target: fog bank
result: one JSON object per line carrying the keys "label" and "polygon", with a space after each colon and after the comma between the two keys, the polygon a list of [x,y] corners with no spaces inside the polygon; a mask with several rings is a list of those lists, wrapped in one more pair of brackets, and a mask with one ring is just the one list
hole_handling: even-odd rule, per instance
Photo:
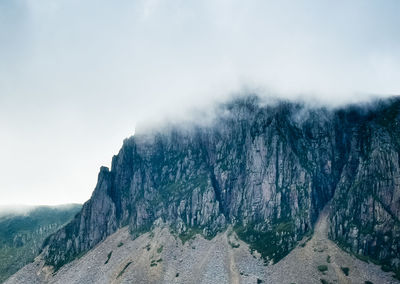
{"label": "fog bank", "polygon": [[130,136],[137,125],[146,125],[169,119],[188,119],[195,109],[205,109],[234,95],[255,93],[261,96],[304,100],[312,104],[338,105],[367,100],[371,97],[383,97],[400,93],[400,17],[400,2],[395,0],[375,1],[370,0],[340,1],[231,1],[220,0],[190,1],[145,0],[112,2],[108,1],[49,0],[38,1],[0,1],[0,129],[2,136],[0,143],[1,172],[0,187],[1,203],[52,204],[71,202],[82,202],[88,199],[95,185],[99,166],[110,164],[111,158],[120,148],[123,138]]}

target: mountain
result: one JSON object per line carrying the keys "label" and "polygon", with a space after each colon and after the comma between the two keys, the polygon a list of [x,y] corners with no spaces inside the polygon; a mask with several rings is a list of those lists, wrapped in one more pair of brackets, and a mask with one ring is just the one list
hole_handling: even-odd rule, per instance
{"label": "mountain", "polygon": [[[41,254],[34,266],[28,266],[13,278],[56,282],[75,271],[76,282],[88,281],[89,270],[83,267],[99,267],[95,255],[110,254],[103,265],[116,258],[120,260],[90,280],[130,282],[121,275],[136,268],[155,269],[141,275],[143,282],[170,282],[171,266],[181,269],[177,273],[186,277],[174,280],[178,282],[190,282],[190,277],[181,268],[187,266],[191,272],[204,259],[218,259],[210,256],[193,256],[190,263],[186,241],[202,243],[205,251],[213,255],[213,248],[219,247],[220,255],[227,254],[234,260],[222,266],[230,268],[228,274],[245,283],[250,275],[255,282],[274,279],[279,283],[302,270],[309,272],[301,283],[313,283],[327,281],[324,277],[338,281],[357,275],[368,283],[367,275],[379,264],[386,271],[394,271],[396,277],[400,279],[400,97],[331,109],[320,107],[309,107],[301,103],[283,101],[267,104],[255,95],[233,100],[217,107],[215,117],[211,123],[187,125],[170,125],[159,130],[143,132],[125,140],[119,154],[113,157],[111,169],[102,166],[93,195],[72,221],[45,240]],[[262,259],[261,264],[250,261],[258,272],[237,269],[241,260],[252,259],[252,254],[256,260]],[[155,243],[166,254],[175,256],[167,261],[156,259]],[[324,255],[326,261],[317,266],[319,271],[310,272],[309,266]],[[117,238],[123,238],[131,247],[123,250],[114,245]],[[281,278],[272,278],[274,267],[286,267]],[[147,242],[151,256],[139,249],[140,245],[146,247]],[[364,268],[355,257],[374,264],[366,264]],[[381,280],[386,278],[377,272],[371,276]],[[217,278],[208,282],[202,277],[196,282],[215,283]],[[216,277],[226,275],[211,270],[210,274]],[[143,268],[143,259],[150,261],[148,267]],[[128,262],[125,254],[130,251],[132,259]],[[176,239],[175,250],[171,247],[172,239]],[[356,265],[350,268],[351,258]],[[125,238],[128,231],[131,241]],[[158,232],[156,240],[151,236]],[[287,263],[296,263],[294,268]],[[336,272],[330,276],[333,267]]]}
{"label": "mountain", "polygon": [[121,228],[83,255],[62,267],[54,274],[52,269],[45,265],[43,259],[39,258],[33,263],[26,266],[10,278],[9,283],[134,283],[202,283],[206,284],[215,283],[232,284],[247,283],[251,284],[260,283],[307,283],[311,284],[330,283],[398,283],[388,272],[384,272],[380,267],[372,263],[367,263],[341,250],[337,245],[327,238],[328,229],[327,220],[329,209],[326,207],[316,222],[313,236],[305,238],[285,257],[274,265],[266,265],[258,252],[251,249],[248,244],[238,238],[232,227],[228,227],[225,231],[218,233],[213,239],[205,239],[200,233],[190,238],[179,238],[172,232],[167,224],[157,221],[151,230],[133,239],[127,227]]}
{"label": "mountain", "polygon": [[74,215],[78,213],[82,205],[74,204],[70,205],[65,205],[52,207],[46,206],[27,207],[22,210],[15,210],[11,207],[3,210],[0,216],[0,282],[2,282],[21,268],[28,263],[33,262],[34,258],[38,253],[45,238],[55,232],[72,219]]}

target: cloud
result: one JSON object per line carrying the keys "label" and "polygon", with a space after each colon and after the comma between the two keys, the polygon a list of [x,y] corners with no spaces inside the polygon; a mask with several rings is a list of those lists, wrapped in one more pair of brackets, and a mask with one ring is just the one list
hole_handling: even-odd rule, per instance
{"label": "cloud", "polygon": [[[110,158],[119,148],[123,138],[133,133],[135,125],[169,116],[183,116],[192,107],[205,108],[213,102],[222,100],[234,93],[252,92],[289,98],[306,98],[334,105],[365,99],[369,95],[387,95],[398,94],[400,89],[400,19],[396,13],[400,7],[400,2],[393,0],[379,2],[370,0],[340,1],[240,1],[212,0],[198,1],[138,0],[104,1],[53,0],[37,1],[0,1],[0,129],[6,138],[0,142],[0,156],[4,162],[0,169],[8,177],[0,182],[0,194],[9,193],[9,203],[40,203],[81,202],[88,197],[94,186],[98,168],[102,164],[109,164]],[[28,191],[36,193],[23,195]]]}

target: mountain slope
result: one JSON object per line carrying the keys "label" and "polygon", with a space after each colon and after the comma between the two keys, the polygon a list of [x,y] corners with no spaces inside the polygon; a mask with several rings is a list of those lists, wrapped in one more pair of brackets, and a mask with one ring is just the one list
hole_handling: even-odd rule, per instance
{"label": "mountain slope", "polygon": [[[98,182],[91,199],[85,204],[80,215],[62,230],[49,238],[45,245],[46,262],[57,269],[81,253],[89,249],[122,226],[129,225],[131,232],[137,234],[148,229],[156,219],[161,218],[180,234],[189,234],[193,231],[201,232],[209,238],[232,223],[240,232],[240,236],[257,246],[267,261],[276,262],[291,250],[301,237],[311,230],[321,208],[331,198],[342,167],[341,157],[345,148],[341,145],[344,141],[336,137],[337,125],[327,110],[314,110],[305,121],[296,121],[295,116],[302,110],[302,106],[288,103],[281,103],[276,106],[261,107],[257,98],[251,97],[222,106],[217,120],[211,126],[186,129],[175,127],[166,132],[138,135],[125,141],[120,153],[113,158],[111,171],[103,167],[100,172]],[[338,149],[336,154],[332,149]]]}
{"label": "mountain slope", "polygon": [[[306,243],[307,238],[289,254],[276,264],[266,266],[259,254],[255,252],[251,253],[248,245],[239,239],[231,228],[210,240],[205,239],[199,235],[183,243],[178,237],[171,234],[168,226],[160,221],[150,231],[132,240],[127,227],[120,229],[83,256],[64,266],[53,276],[49,270],[41,269],[44,264],[43,259],[38,258],[35,263],[30,264],[11,278],[8,283],[137,283],[199,283],[203,284],[216,283],[236,284],[243,283],[296,283],[300,284],[313,283],[321,283],[321,279],[333,283],[363,283],[368,280],[372,283],[397,283],[390,273],[383,272],[378,265],[368,264],[344,252],[326,237],[329,226],[328,215],[330,208],[326,207],[316,224],[314,237]],[[327,271],[320,271],[319,267],[326,265]]]}
{"label": "mountain slope", "polygon": [[11,212],[2,214],[0,218],[0,282],[2,282],[25,265],[33,261],[35,256],[37,255],[45,238],[56,231],[72,219],[75,214],[81,209],[81,205],[68,205],[53,207],[41,206],[28,209],[26,213]]}
{"label": "mountain slope", "polygon": [[298,103],[280,102],[268,105],[256,97],[246,97],[234,100],[217,108],[214,122],[206,125],[194,125],[190,127],[170,126],[156,132],[138,133],[125,141],[118,155],[113,157],[111,170],[102,167],[92,196],[73,221],[45,240],[41,257],[47,269],[56,271],[93,248],[119,229],[128,226],[131,236],[136,237],[148,232],[155,221],[167,224],[174,234],[185,240],[198,233],[210,239],[231,227],[237,236],[260,254],[265,264],[274,264],[286,256],[303,238],[312,234],[319,214],[331,199],[332,209],[328,219],[330,238],[359,257],[365,256],[389,269],[398,271],[400,251],[399,245],[400,188],[399,184],[400,98],[394,98],[375,102],[371,105],[349,106],[338,109],[310,108]]}

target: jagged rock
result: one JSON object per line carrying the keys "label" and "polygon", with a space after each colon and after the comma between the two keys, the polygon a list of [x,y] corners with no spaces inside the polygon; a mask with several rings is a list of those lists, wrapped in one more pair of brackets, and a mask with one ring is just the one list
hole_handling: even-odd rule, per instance
{"label": "jagged rock", "polygon": [[352,126],[353,137],[351,141],[349,154],[333,199],[332,224],[329,236],[356,254],[369,256],[373,260],[377,260],[398,270],[398,277],[400,277],[400,268],[398,262],[400,254],[400,140],[400,100],[396,100],[382,105],[374,112],[370,112],[360,118],[360,122]]}
{"label": "jagged rock", "polygon": [[319,213],[334,195],[331,232],[329,236],[357,253],[369,255],[379,260],[389,260],[393,262],[399,257],[399,218],[400,214],[399,191],[399,121],[399,98],[380,103],[373,107],[351,107],[335,110],[320,108],[307,109],[303,104],[284,102],[264,106],[256,96],[234,100],[218,108],[215,121],[208,125],[194,125],[190,127],[171,126],[159,132],[138,134],[125,140],[119,154],[113,157],[111,170],[101,168],[97,185],[91,198],[72,222],[46,240],[44,244],[44,258],[47,264],[58,268],[78,255],[88,250],[121,227],[128,225],[133,236],[149,230],[155,220],[161,219],[179,234],[184,234],[191,230],[198,230],[210,238],[231,223],[240,237],[261,253],[267,261],[276,262],[288,253],[303,236],[311,231]]}

